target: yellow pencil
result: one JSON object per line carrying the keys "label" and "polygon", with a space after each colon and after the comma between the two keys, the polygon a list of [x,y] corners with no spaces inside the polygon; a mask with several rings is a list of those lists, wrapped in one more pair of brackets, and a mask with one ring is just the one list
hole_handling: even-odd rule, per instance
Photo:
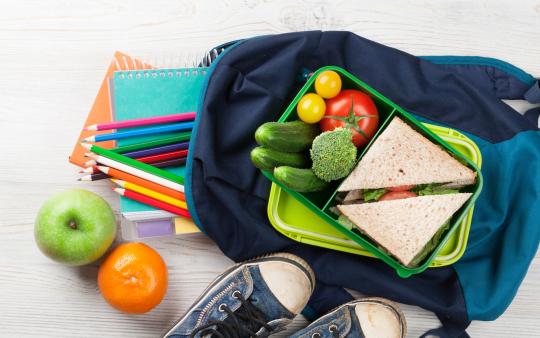
{"label": "yellow pencil", "polygon": [[110,180],[115,183],[121,187],[141,194],[155,199],[177,207],[187,210],[187,206],[186,202],[158,192],[152,190],[133,183],[121,180],[115,179]]}

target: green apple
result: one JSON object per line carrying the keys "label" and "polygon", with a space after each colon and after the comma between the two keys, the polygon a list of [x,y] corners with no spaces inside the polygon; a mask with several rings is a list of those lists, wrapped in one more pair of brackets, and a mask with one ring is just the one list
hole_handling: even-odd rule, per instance
{"label": "green apple", "polygon": [[73,189],[56,194],[44,203],[38,213],[35,225],[35,238],[38,246],[44,254],[56,261],[75,266],[91,263],[98,259],[105,253],[112,243],[116,234],[116,220],[112,209],[104,199],[96,194],[82,189]]}

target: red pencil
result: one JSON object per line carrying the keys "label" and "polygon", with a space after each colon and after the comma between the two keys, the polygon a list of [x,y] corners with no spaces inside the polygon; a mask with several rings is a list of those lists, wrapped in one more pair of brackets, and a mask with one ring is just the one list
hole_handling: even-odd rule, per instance
{"label": "red pencil", "polygon": [[138,161],[151,164],[157,162],[173,159],[185,157],[187,156],[188,151],[187,149],[185,150],[181,150],[175,151],[159,154],[148,156],[136,158],[134,158]]}
{"label": "red pencil", "polygon": [[147,205],[170,212],[187,218],[191,218],[188,211],[186,210],[163,202],[132,191],[121,188],[113,188],[114,191],[121,195]]}

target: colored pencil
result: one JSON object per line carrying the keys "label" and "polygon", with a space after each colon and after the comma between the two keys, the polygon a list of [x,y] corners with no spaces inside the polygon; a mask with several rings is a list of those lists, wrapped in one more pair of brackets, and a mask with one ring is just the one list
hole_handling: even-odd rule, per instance
{"label": "colored pencil", "polygon": [[107,166],[112,167],[119,170],[127,172],[134,175],[168,187],[174,189],[184,192],[184,186],[173,181],[164,178],[128,165],[124,164],[103,156],[94,154],[90,154],[90,156],[94,156],[94,158],[97,162]]}
{"label": "colored pencil", "polygon": [[146,196],[133,191],[128,190],[121,188],[114,188],[113,190],[122,196],[129,198],[144,204],[173,213],[179,215],[183,216],[187,218],[190,218],[188,211],[178,207],[173,206],[163,202]]}
{"label": "colored pencil", "polygon": [[109,177],[107,174],[100,172],[96,173],[95,173],[83,176],[78,179],[80,181],[94,181],[109,178]]}
{"label": "colored pencil", "polygon": [[138,136],[149,135],[153,135],[163,133],[171,132],[184,131],[191,130],[194,124],[193,122],[183,122],[179,123],[167,125],[135,129],[131,130],[122,132],[116,132],[105,134],[93,135],[82,140],[85,142],[100,142],[110,140],[115,140],[133,137]]}
{"label": "colored pencil", "polygon": [[183,209],[187,210],[186,202],[167,195],[163,194],[133,183],[115,179],[110,180],[115,183],[122,188],[132,191],[136,192],[149,197],[166,203]]}
{"label": "colored pencil", "polygon": [[[100,163],[107,165],[102,158],[115,162],[134,169],[135,170],[147,173],[154,177],[161,178],[172,182],[183,186],[184,182],[184,178],[180,176],[138,161],[122,155],[110,151],[99,146],[82,143],[82,146],[94,153],[98,155],[99,159],[93,156],[93,159]],[[134,173],[122,168],[115,167],[116,164],[110,166],[130,173]],[[142,176],[138,174],[134,174],[137,176]]]}
{"label": "colored pencil", "polygon": [[89,166],[78,172],[81,173],[87,173],[91,174],[98,173],[99,171],[95,165],[91,165],[93,166]]}
{"label": "colored pencil", "polygon": [[123,153],[145,149],[152,148],[164,145],[171,144],[179,143],[185,141],[189,141],[191,137],[191,131],[186,132],[182,132],[172,137],[167,137],[155,140],[137,143],[118,147],[109,150],[118,153]]}
{"label": "colored pencil", "polygon": [[186,113],[182,113],[164,116],[160,116],[147,118],[141,118],[129,120],[112,122],[110,123],[96,124],[86,127],[85,130],[91,130],[95,131],[117,129],[132,127],[138,127],[142,126],[160,124],[176,122],[185,121],[191,121],[195,119],[196,112],[190,112]]}
{"label": "colored pencil", "polygon": [[189,142],[183,142],[181,143],[173,144],[152,148],[135,151],[122,153],[126,157],[136,158],[155,155],[159,154],[166,153],[173,151],[186,150],[189,146]]}
{"label": "colored pencil", "polygon": [[104,166],[98,166],[98,168],[101,172],[106,174],[117,179],[131,182],[138,185],[170,196],[185,201],[185,197],[184,193],[155,183],[147,180],[127,173],[116,169]]}
{"label": "colored pencil", "polygon": [[166,186],[172,189],[175,189],[179,191],[184,192],[184,186],[159,176],[154,175],[150,173],[122,163],[116,161],[100,155],[91,154],[91,156],[95,156],[95,160],[99,163],[135,175],[153,182],[158,184]]}
{"label": "colored pencil", "polygon": [[[181,158],[176,158],[168,160],[160,161],[151,163],[152,166],[158,168],[175,167],[179,167],[185,165],[186,161],[186,157],[179,157]],[[97,165],[93,165],[79,171],[79,173],[86,173],[91,174],[98,173],[99,171],[96,166]],[[94,162],[96,161],[91,160]]]}
{"label": "colored pencil", "polygon": [[166,160],[178,158],[184,158],[187,156],[188,150],[177,150],[179,151],[175,151],[161,154],[152,155],[150,156],[140,157],[136,158],[136,160],[144,163],[148,163],[150,164],[161,161]]}
{"label": "colored pencil", "polygon": [[178,158],[167,160],[151,163],[152,166],[158,168],[163,168],[167,167],[176,166],[174,167],[184,166],[186,162],[186,157],[181,157],[183,158]]}

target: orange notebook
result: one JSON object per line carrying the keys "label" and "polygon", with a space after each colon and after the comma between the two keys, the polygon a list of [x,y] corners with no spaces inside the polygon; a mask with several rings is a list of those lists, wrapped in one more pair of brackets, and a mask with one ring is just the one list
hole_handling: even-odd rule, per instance
{"label": "orange notebook", "polygon": [[[110,64],[104,79],[102,83],[96,98],[84,124],[83,128],[94,124],[112,122],[113,116],[110,102],[109,81],[113,76],[115,71],[153,69],[153,67],[137,59],[120,52],[115,52],[114,56]],[[87,131],[83,129],[81,132],[73,150],[69,157],[69,161],[77,166],[84,167],[84,163],[89,160],[83,154],[88,151],[81,146],[79,141],[83,138],[101,133],[107,133],[111,131]],[[98,142],[97,144],[105,148],[110,148],[114,147],[114,141]]]}

